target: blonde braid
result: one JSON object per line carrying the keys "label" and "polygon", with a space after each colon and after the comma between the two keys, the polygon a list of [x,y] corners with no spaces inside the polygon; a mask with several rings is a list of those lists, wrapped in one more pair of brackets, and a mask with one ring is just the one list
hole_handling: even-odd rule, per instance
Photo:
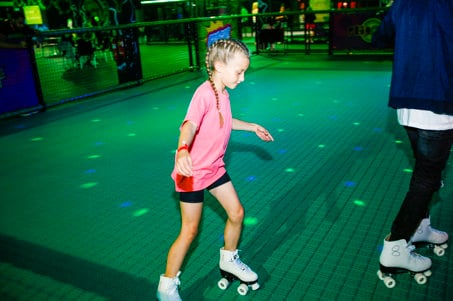
{"label": "blonde braid", "polygon": [[214,64],[219,61],[225,64],[237,53],[239,52],[245,55],[249,58],[250,56],[250,52],[246,45],[242,41],[234,39],[222,39],[213,43],[209,48],[206,55],[206,68],[208,75],[208,80],[215,94],[216,100],[216,107],[219,113],[220,127],[222,127],[224,122],[223,117],[220,111],[220,104],[218,92],[212,79],[214,69]]}

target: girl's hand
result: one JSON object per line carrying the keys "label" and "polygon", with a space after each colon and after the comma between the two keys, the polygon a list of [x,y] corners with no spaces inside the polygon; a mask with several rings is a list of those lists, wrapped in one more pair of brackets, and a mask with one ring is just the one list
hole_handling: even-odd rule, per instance
{"label": "girl's hand", "polygon": [[186,177],[190,177],[193,175],[192,172],[192,161],[189,153],[187,149],[184,149],[179,151],[176,155],[175,164],[175,166],[177,173],[181,175]]}
{"label": "girl's hand", "polygon": [[273,141],[274,141],[274,138],[272,136],[266,129],[259,125],[256,125],[256,127],[255,132],[258,137],[264,141],[268,142]]}

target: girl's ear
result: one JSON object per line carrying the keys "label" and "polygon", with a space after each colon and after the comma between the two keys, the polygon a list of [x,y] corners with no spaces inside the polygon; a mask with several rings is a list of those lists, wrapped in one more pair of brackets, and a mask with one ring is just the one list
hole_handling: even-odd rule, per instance
{"label": "girl's ear", "polygon": [[222,62],[218,61],[214,63],[214,70],[220,73],[223,69],[224,65]]}

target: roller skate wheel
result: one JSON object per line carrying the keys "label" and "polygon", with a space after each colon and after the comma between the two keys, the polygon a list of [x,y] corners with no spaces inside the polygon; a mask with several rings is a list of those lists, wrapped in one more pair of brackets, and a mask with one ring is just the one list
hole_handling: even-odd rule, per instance
{"label": "roller skate wheel", "polygon": [[427,277],[422,273],[418,273],[414,275],[414,278],[417,283],[421,285],[426,283],[427,281]]}
{"label": "roller skate wheel", "polygon": [[247,285],[243,283],[241,284],[240,284],[237,290],[237,292],[241,295],[245,296],[248,292],[248,285]]}
{"label": "roller skate wheel", "polygon": [[384,275],[383,274],[379,269],[377,272],[377,275],[380,280],[384,280]]}
{"label": "roller skate wheel", "polygon": [[396,282],[392,277],[384,275],[381,270],[378,270],[377,273],[378,278],[383,281],[385,285],[389,288],[391,288],[395,287],[396,283]]}
{"label": "roller skate wheel", "polygon": [[225,278],[223,278],[219,280],[218,283],[218,287],[223,290],[226,290],[227,289],[229,285],[229,281]]}
{"label": "roller skate wheel", "polygon": [[431,270],[426,270],[428,271],[424,271],[423,273],[426,277],[430,277],[432,274]]}
{"label": "roller skate wheel", "polygon": [[441,248],[446,249],[448,248],[448,244],[447,243],[443,243],[445,244],[440,245]]}
{"label": "roller skate wheel", "polygon": [[441,247],[443,246],[437,246],[437,244],[434,248],[434,250],[433,250],[436,255],[440,257],[444,255],[445,253],[445,249]]}
{"label": "roller skate wheel", "polygon": [[392,288],[396,286],[396,282],[393,278],[389,276],[385,276],[383,280],[384,284],[389,288]]}
{"label": "roller skate wheel", "polygon": [[255,283],[250,286],[252,290],[256,290],[260,288],[259,282],[258,284],[257,282]]}

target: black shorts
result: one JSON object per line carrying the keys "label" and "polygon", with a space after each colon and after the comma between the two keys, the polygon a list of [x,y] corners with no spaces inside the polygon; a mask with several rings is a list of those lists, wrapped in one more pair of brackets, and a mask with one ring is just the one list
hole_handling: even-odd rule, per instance
{"label": "black shorts", "polygon": [[[192,203],[202,203],[204,200],[204,191],[205,189],[202,190],[195,191],[189,192],[180,192],[180,200],[181,202]],[[231,179],[226,171],[225,174],[222,176],[212,184],[206,188],[208,191],[228,182],[232,180]]]}

